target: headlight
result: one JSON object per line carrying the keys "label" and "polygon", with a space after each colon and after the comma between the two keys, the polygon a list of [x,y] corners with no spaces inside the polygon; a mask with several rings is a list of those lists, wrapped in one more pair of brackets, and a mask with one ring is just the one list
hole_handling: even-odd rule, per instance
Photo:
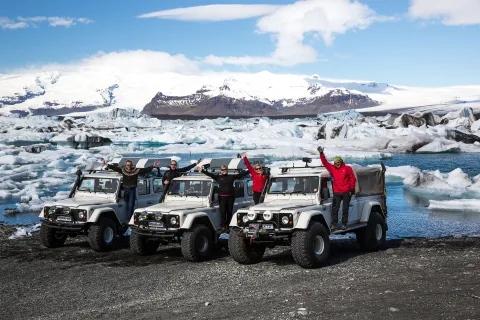
{"label": "headlight", "polygon": [[177,223],[177,218],[174,216],[170,218],[170,224],[172,225],[176,225]]}
{"label": "headlight", "polygon": [[145,220],[147,217],[148,213],[146,212],[142,212],[139,217],[139,221]]}
{"label": "headlight", "polygon": [[265,211],[263,214],[263,218],[268,221],[269,220],[271,220],[273,215],[272,216],[272,212],[269,210]]}
{"label": "headlight", "polygon": [[243,215],[242,219],[243,223],[247,223],[249,219],[250,218],[246,215]]}
{"label": "headlight", "polygon": [[289,217],[287,216],[283,216],[281,220],[282,224],[287,225],[288,225],[289,221]]}
{"label": "headlight", "polygon": [[78,213],[78,218],[81,219],[85,219],[86,217],[86,211],[84,210],[79,210]]}
{"label": "headlight", "polygon": [[248,211],[247,216],[249,220],[255,220],[257,215],[256,215],[255,211]]}
{"label": "headlight", "polygon": [[56,208],[54,205],[52,208],[51,206],[48,210],[48,214],[54,214],[56,210]]}
{"label": "headlight", "polygon": [[71,211],[72,210],[68,207],[64,207],[64,209],[63,213],[66,215],[70,215]]}
{"label": "headlight", "polygon": [[155,220],[157,221],[161,221],[163,217],[163,214],[160,212],[155,212]]}

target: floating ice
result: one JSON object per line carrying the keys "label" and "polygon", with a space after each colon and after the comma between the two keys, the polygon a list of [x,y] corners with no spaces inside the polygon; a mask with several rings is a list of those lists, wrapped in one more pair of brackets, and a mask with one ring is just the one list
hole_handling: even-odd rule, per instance
{"label": "floating ice", "polygon": [[16,239],[21,237],[30,236],[31,236],[33,232],[38,232],[40,229],[41,224],[36,224],[36,225],[29,227],[17,227],[16,230],[8,239]]}
{"label": "floating ice", "polygon": [[428,208],[434,210],[457,211],[469,211],[480,212],[480,199],[460,199],[456,200],[430,200],[430,204],[429,204]]}

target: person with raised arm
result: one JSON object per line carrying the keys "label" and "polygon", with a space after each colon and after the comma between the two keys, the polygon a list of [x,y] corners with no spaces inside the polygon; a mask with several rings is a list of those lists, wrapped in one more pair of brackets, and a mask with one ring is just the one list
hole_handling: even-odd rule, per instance
{"label": "person with raised arm", "polygon": [[355,194],[356,177],[351,167],[344,164],[343,160],[340,156],[335,156],[333,165],[328,162],[324,154],[324,148],[320,146],[316,149],[320,152],[320,158],[323,165],[333,177],[333,190],[332,211],[331,230],[334,231],[337,229],[338,214],[340,203],[343,200],[342,215],[342,223],[340,228],[344,231],[347,227],[348,221],[349,206],[352,195]]}
{"label": "person with raised arm", "polygon": [[234,181],[240,179],[249,174],[249,172],[243,170],[236,174],[228,174],[228,170],[227,166],[223,165],[220,168],[220,174],[216,174],[209,172],[202,167],[197,167],[198,171],[210,177],[218,183],[219,187],[219,207],[221,219],[221,225],[224,230],[228,230],[228,226],[232,217],[235,198],[234,189]]}
{"label": "person with raised arm", "polygon": [[252,167],[247,157],[246,152],[243,152],[241,155],[246,166],[252,177],[253,184],[252,188],[253,194],[253,199],[255,204],[259,203],[262,192],[265,186],[267,179],[267,175],[266,177],[265,171],[262,166],[258,163],[255,164],[255,167]]}
{"label": "person with raised arm", "polygon": [[170,169],[166,171],[163,175],[162,181],[163,187],[163,193],[161,197],[160,202],[163,202],[166,195],[169,189],[171,181],[175,178],[179,177],[183,173],[189,171],[201,162],[202,158],[199,158],[196,162],[188,166],[181,168],[177,168],[177,161],[175,160],[171,160],[170,163]]}
{"label": "person with raised arm", "polygon": [[[124,168],[119,166],[111,164],[107,164],[106,167],[107,168],[122,174],[123,176],[123,180],[124,200],[126,204],[127,209],[128,219],[130,219],[133,214],[136,196],[136,191],[138,180],[138,174],[145,173],[151,171],[154,167],[158,167],[160,163],[158,160],[151,166],[144,168],[135,168],[131,160],[127,160]],[[105,161],[102,157],[101,162],[105,167]]]}

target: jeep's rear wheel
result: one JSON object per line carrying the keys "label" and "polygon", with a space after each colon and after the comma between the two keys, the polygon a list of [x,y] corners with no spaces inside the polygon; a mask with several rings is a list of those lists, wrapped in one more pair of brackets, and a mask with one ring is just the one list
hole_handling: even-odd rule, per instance
{"label": "jeep's rear wheel", "polygon": [[375,251],[379,249],[384,245],[386,237],[386,227],[385,222],[382,216],[378,212],[372,211],[370,215],[369,220],[367,226],[361,229],[356,232],[356,237],[359,244],[362,250],[367,251]]}
{"label": "jeep's rear wheel", "polygon": [[213,236],[211,231],[206,225],[202,224],[197,224],[192,227],[192,229],[187,231],[183,233],[181,244],[181,250],[183,255],[188,261],[195,262],[199,262],[211,259],[213,254]]}
{"label": "jeep's rear wheel", "polygon": [[112,249],[115,243],[117,232],[115,223],[111,219],[104,217],[100,218],[96,224],[90,226],[88,233],[89,242],[91,247],[94,251],[101,252],[108,251]]}
{"label": "jeep's rear wheel", "polygon": [[327,262],[330,252],[330,241],[328,233],[324,225],[319,222],[312,222],[307,230],[298,230],[293,234],[291,248],[292,254],[294,259],[297,264],[304,268],[312,268],[322,266]]}
{"label": "jeep's rear wheel", "polygon": [[148,255],[152,254],[156,252],[158,248],[160,243],[157,241],[149,241],[147,238],[140,235],[134,231],[133,231],[130,237],[130,248],[131,252],[137,255]]}
{"label": "jeep's rear wheel", "polygon": [[63,246],[67,238],[67,235],[59,233],[58,229],[51,228],[43,224],[42,223],[40,230],[40,234],[41,242],[45,247],[52,248]]}
{"label": "jeep's rear wheel", "polygon": [[230,254],[234,260],[241,264],[252,264],[260,262],[262,259],[266,249],[266,246],[262,244],[256,244],[254,243],[250,244],[248,240],[240,230],[231,229],[230,232],[228,243]]}

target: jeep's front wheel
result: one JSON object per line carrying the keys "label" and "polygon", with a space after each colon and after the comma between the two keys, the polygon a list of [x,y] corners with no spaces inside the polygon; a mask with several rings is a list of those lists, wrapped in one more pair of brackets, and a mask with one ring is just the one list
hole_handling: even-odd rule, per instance
{"label": "jeep's front wheel", "polygon": [[307,230],[298,230],[293,234],[291,246],[292,255],[296,263],[303,268],[312,268],[324,265],[328,260],[330,252],[330,241],[328,232],[322,223],[318,222],[312,222]]}
{"label": "jeep's front wheel", "polygon": [[40,228],[40,236],[42,245],[43,245],[48,248],[54,248],[58,247],[63,246],[67,238],[67,235],[59,233],[57,229],[46,226],[46,225],[42,224]]}
{"label": "jeep's front wheel", "polygon": [[101,252],[108,251],[112,249],[115,243],[117,232],[115,223],[111,219],[104,217],[100,218],[96,224],[90,226],[88,233],[89,242],[91,247],[94,251]]}
{"label": "jeep's front wheel", "polygon": [[181,250],[183,255],[188,261],[195,262],[199,262],[208,260],[212,258],[213,254],[213,236],[211,231],[206,225],[202,224],[198,224],[193,226],[190,230],[184,232],[182,237],[181,246]]}
{"label": "jeep's front wheel", "polygon": [[370,215],[369,220],[366,227],[361,229],[356,232],[356,237],[359,244],[362,250],[367,251],[373,251],[377,250],[385,243],[386,237],[386,227],[385,222],[381,215],[378,212],[372,211]]}
{"label": "jeep's front wheel", "polygon": [[252,264],[260,262],[262,260],[264,253],[266,249],[266,246],[261,244],[250,244],[247,238],[243,234],[240,230],[231,229],[230,232],[228,243],[230,254],[234,260],[241,264]]}
{"label": "jeep's front wheel", "polygon": [[134,231],[133,231],[130,237],[130,249],[132,253],[143,256],[144,255],[150,255],[156,252],[158,248],[160,243],[157,241],[151,241],[147,240],[147,238],[140,235]]}

